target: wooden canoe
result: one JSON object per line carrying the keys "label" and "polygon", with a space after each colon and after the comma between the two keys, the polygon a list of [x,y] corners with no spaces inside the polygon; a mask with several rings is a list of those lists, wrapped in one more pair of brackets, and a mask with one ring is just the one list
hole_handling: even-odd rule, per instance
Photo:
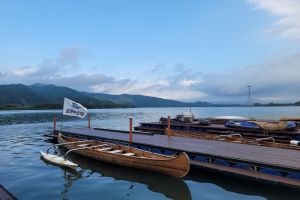
{"label": "wooden canoe", "polygon": [[[153,171],[169,175],[176,177],[183,177],[188,174],[190,167],[190,163],[187,154],[183,152],[177,155],[172,156],[168,156],[154,153],[138,149],[128,146],[99,141],[90,142],[86,144],[82,143],[65,144],[63,143],[67,143],[80,141],[80,139],[63,136],[62,134],[59,134],[58,139],[59,144],[64,144],[63,146],[70,150],[75,150],[71,151],[85,157],[118,165]],[[88,147],[83,149],[83,146]]]}

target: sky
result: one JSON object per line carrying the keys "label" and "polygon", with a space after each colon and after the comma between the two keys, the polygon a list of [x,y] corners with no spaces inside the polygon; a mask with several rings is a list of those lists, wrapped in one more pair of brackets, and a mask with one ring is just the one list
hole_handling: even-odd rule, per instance
{"label": "sky", "polygon": [[80,91],[96,92],[114,94],[140,94],[189,102],[202,101],[221,103],[247,103],[247,85],[252,85],[252,98],[254,102],[294,102],[300,100],[300,0],[230,0],[226,1],[212,0],[106,0],[85,1],[73,0],[53,0],[49,1],[29,0],[25,1],[13,0],[0,0],[0,84],[22,83],[27,85],[36,83],[51,84],[70,87]]}

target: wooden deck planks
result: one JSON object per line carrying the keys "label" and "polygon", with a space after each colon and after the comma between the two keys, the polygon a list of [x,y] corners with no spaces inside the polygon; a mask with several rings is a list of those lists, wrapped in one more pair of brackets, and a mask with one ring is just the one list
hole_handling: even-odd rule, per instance
{"label": "wooden deck planks", "polygon": [[[133,142],[135,143],[171,149],[178,151],[183,151],[198,154],[200,154],[227,159],[235,161],[240,161],[257,164],[259,166],[268,166],[280,169],[299,172],[300,170],[300,151],[296,150],[277,148],[234,143],[200,139],[179,137],[173,136],[169,137],[164,135],[147,135],[133,134]],[[117,140],[127,142],[129,141],[129,135],[118,131],[100,130],[83,128],[81,129],[69,129],[63,130],[63,132],[85,136],[99,137],[104,139]]]}

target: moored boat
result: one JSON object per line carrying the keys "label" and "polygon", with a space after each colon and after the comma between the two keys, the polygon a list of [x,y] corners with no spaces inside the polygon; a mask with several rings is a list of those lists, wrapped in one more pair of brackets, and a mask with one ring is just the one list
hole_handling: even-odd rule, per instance
{"label": "moored boat", "polygon": [[246,121],[235,121],[231,120],[229,121],[224,125],[227,127],[234,128],[238,128],[253,129],[261,129],[261,127],[255,123]]}
{"label": "moored boat", "polygon": [[224,125],[227,127],[233,128],[252,129],[260,129],[264,131],[285,131],[283,130],[291,131],[295,130],[297,126],[295,122],[289,121],[279,121],[275,122],[257,121],[238,121],[230,120]]}
{"label": "moored boat", "polygon": [[63,158],[55,155],[49,154],[44,152],[40,152],[42,158],[48,162],[52,164],[57,164],[63,167],[67,167],[75,169],[79,166],[77,164]]}
{"label": "moored boat", "polygon": [[61,144],[69,150],[65,155],[65,159],[71,151],[82,156],[101,161],[107,162],[113,164],[147,170],[153,171],[157,172],[162,173],[176,177],[183,177],[188,174],[190,167],[190,163],[187,154],[183,152],[177,155],[169,156],[154,153],[138,149],[128,146],[99,141],[85,141],[80,139],[68,137],[59,134],[58,139],[59,144]]}

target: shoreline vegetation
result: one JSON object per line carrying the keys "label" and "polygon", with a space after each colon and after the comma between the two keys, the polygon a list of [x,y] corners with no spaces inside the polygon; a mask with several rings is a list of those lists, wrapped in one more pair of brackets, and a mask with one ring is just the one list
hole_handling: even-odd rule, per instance
{"label": "shoreline vegetation", "polygon": [[[0,110],[49,110],[62,109],[63,105],[64,104],[42,104],[40,105],[29,105],[25,106],[11,105],[4,105],[0,106]],[[127,108],[143,108],[141,107],[136,107],[124,104],[125,105],[106,105],[98,106],[88,105],[84,105],[86,108],[91,109],[108,109]],[[298,103],[293,103],[281,104],[271,103],[265,104],[255,103],[252,107],[283,107],[296,106],[300,106],[300,104]],[[223,105],[215,104],[217,105],[205,106],[189,106],[192,107],[250,107],[246,105],[236,105],[238,104],[230,105]],[[187,107],[185,106],[169,106],[172,107]],[[170,107],[168,106],[163,106],[166,107]]]}
{"label": "shoreline vegetation", "polygon": [[[4,105],[0,106],[0,110],[51,110],[62,109],[63,105],[64,104],[43,104],[41,105],[29,105],[25,106],[11,105]],[[87,108],[90,109],[100,109],[117,108],[132,108],[126,105],[117,105],[109,106],[105,105],[96,107],[98,106],[83,105]]]}
{"label": "shoreline vegetation", "polygon": [[[124,94],[116,95],[101,93],[94,93],[82,92],[66,87],[41,84],[37,83],[37,84],[30,85],[16,84],[0,85],[0,110],[34,110],[57,109],[61,109],[63,106],[63,99],[66,97],[80,103],[89,109],[121,108],[138,108],[171,107],[247,107],[247,104],[220,104],[201,101],[191,103],[142,95],[136,95]],[[300,106],[300,101],[293,103],[269,103],[265,104],[259,103],[253,103],[253,107],[295,106]]]}

